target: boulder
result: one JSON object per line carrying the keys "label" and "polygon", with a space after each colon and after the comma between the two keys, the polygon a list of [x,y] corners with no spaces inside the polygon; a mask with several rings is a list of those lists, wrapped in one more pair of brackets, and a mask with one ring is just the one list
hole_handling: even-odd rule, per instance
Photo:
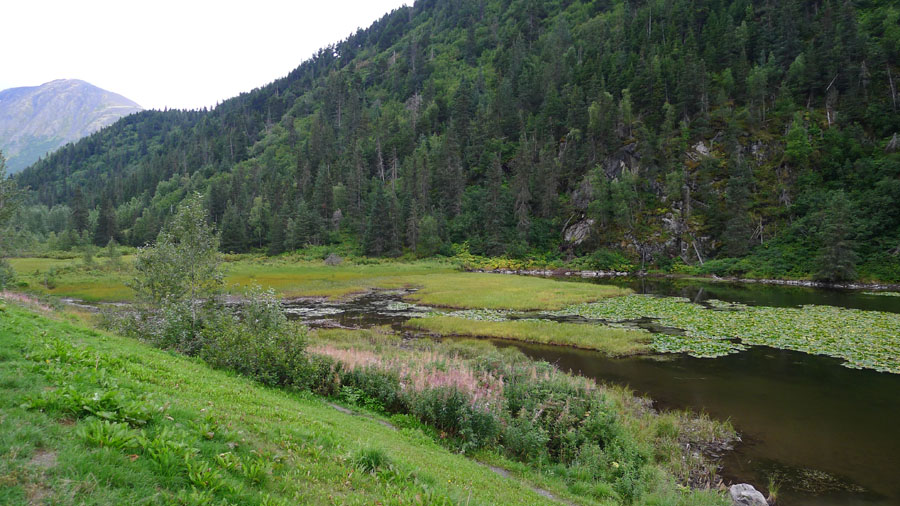
{"label": "boulder", "polygon": [[342,258],[334,253],[331,253],[325,258],[324,263],[329,266],[335,266],[341,264],[343,260]]}
{"label": "boulder", "polygon": [[710,156],[710,150],[703,141],[698,141],[693,147],[694,151],[701,156],[706,157]]}
{"label": "boulder", "polygon": [[768,506],[768,503],[762,493],[749,484],[735,484],[730,487],[729,491],[732,501],[735,506]]}

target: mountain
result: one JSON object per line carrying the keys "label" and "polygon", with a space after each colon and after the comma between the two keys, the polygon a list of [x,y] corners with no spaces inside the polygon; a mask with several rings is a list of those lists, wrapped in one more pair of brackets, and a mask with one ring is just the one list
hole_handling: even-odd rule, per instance
{"label": "mountain", "polygon": [[[891,1],[662,0],[653,2],[614,0],[421,0],[324,49],[282,79],[229,100],[210,111],[144,111],[58,151],[22,173],[17,181],[33,190],[34,213],[71,213],[74,230],[102,245],[112,237],[136,246],[151,241],[181,198],[196,191],[204,194],[226,251],[261,249],[274,253],[308,244],[351,242],[368,255],[428,254],[466,248],[473,253],[555,261],[575,258],[591,268],[657,268],[669,271],[792,277],[900,279],[900,155],[891,139],[900,129],[900,9]],[[36,237],[50,232],[35,224]]]}
{"label": "mountain", "polygon": [[7,160],[9,172],[16,173],[35,162],[40,157],[68,143],[79,139],[115,122],[121,117],[143,110],[138,104],[122,96],[102,89],[80,80],[55,80],[39,86],[12,88],[0,91],[0,148]]}

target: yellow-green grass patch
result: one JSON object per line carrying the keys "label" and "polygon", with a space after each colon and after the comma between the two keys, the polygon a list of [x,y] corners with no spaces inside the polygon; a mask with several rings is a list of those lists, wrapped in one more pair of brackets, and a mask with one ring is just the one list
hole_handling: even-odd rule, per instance
{"label": "yellow-green grass patch", "polygon": [[650,352],[651,334],[642,330],[617,328],[592,324],[577,324],[538,320],[487,321],[448,316],[432,316],[408,320],[407,324],[414,328],[442,335],[486,337],[544,344],[568,346],[599,351],[610,356],[623,356],[640,354]]}
{"label": "yellow-green grass patch", "polygon": [[[407,262],[377,261],[329,266],[320,261],[293,260],[288,256],[273,259],[245,258],[224,263],[226,286],[238,288],[256,285],[273,289],[284,297],[321,297],[340,298],[374,289],[418,288],[416,292],[408,297],[423,304],[454,308],[532,310],[558,310],[570,305],[598,301],[602,299],[631,293],[629,289],[588,283],[576,283],[535,277],[459,272],[451,263],[433,260]],[[129,300],[134,296],[125,284],[133,275],[130,257],[125,257],[121,267],[111,268],[105,264],[106,259],[98,258],[94,266],[85,266],[81,259],[16,258],[11,261],[24,290],[59,296],[73,297],[91,302]]]}
{"label": "yellow-green grass patch", "polygon": [[468,309],[507,309],[520,311],[531,310],[558,310],[570,305],[612,297],[630,294],[631,289],[588,283],[577,283],[544,278],[498,274],[476,273],[445,273],[407,279],[409,284],[422,287],[419,291],[410,297],[423,304],[435,306]]}

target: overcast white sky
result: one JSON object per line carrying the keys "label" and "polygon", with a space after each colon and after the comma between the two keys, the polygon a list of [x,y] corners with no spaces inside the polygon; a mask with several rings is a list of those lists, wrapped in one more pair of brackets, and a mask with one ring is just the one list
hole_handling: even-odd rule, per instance
{"label": "overcast white sky", "polygon": [[13,87],[38,85],[59,78],[81,79],[135,101],[145,108],[197,108],[208,106],[284,76],[322,47],[345,38],[359,27],[366,27],[386,13],[413,0],[338,0],[310,1],[247,0],[243,1],[173,0],[5,0],[0,16],[0,90]]}

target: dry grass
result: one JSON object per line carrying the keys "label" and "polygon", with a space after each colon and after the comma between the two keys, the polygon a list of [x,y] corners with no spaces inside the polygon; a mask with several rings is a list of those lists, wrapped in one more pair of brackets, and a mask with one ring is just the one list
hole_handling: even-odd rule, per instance
{"label": "dry grass", "polygon": [[342,363],[344,367],[351,369],[364,368],[373,368],[397,374],[401,382],[401,388],[417,392],[433,389],[451,387],[469,394],[475,404],[490,406],[497,406],[502,397],[503,379],[482,371],[476,371],[466,361],[432,351],[394,351],[390,354],[380,353],[354,347],[345,347],[335,346],[328,343],[320,343],[308,349],[312,353],[327,356]]}

